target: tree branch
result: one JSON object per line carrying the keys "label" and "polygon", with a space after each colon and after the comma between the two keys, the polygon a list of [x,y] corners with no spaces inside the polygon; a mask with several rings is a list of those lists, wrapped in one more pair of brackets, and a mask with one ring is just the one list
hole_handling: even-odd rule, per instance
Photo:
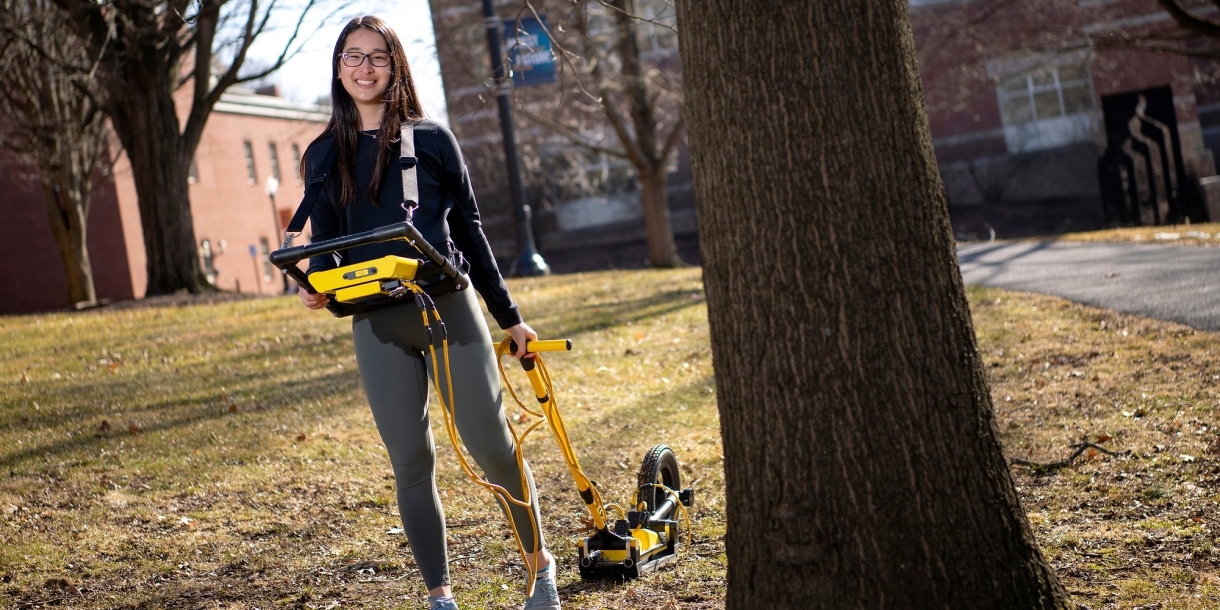
{"label": "tree branch", "polygon": [[1087,449],[1091,448],[1112,456],[1117,456],[1128,455],[1132,452],[1129,450],[1119,452],[1108,449],[1091,442],[1083,442],[1077,444],[1069,445],[1076,450],[1067,458],[1056,462],[1046,463],[1039,463],[1017,458],[1012,458],[1011,463],[1015,465],[1023,465],[1040,472],[1049,473],[1069,466]]}
{"label": "tree branch", "polygon": [[574,144],[594,152],[604,153],[616,157],[630,160],[629,156],[623,151],[597,145],[589,142],[580,134],[550,119],[521,107],[518,112],[523,115],[553,132],[566,138]]}
{"label": "tree branch", "polygon": [[668,29],[675,33],[679,32],[678,31],[675,26],[654,20],[649,18],[641,17],[609,3],[605,0],[596,0],[599,4],[614,11],[621,13],[630,18],[638,21],[645,22]]}
{"label": "tree branch", "polygon": [[683,113],[679,118],[665,142],[658,156],[659,160],[663,161],[667,159],[672,150],[675,146],[684,130],[685,117]]}
{"label": "tree branch", "polygon": [[1220,23],[1212,19],[1194,14],[1189,11],[1177,0],[1156,0],[1175,20],[1180,26],[1210,37],[1220,37]]}

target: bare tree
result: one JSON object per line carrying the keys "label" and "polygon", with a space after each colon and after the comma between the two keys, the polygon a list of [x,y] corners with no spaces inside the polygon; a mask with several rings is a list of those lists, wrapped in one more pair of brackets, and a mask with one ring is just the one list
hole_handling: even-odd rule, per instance
{"label": "bare tree", "polygon": [[703,262],[724,450],[727,497],[728,609],[899,608],[1053,609],[1075,607],[1036,544],[1000,447],[987,382],[957,264],[947,209],[933,151],[905,0],[814,2],[806,0],[702,0],[680,3],[680,33]]}
{"label": "bare tree", "polygon": [[[212,289],[202,272],[197,255],[188,188],[189,167],[209,115],[225,90],[233,85],[260,79],[281,67],[303,45],[301,32],[307,16],[320,0],[304,0],[297,6],[277,6],[278,0],[148,0],[114,0],[108,3],[91,0],[54,0],[90,55],[99,58],[95,76],[105,96],[105,109],[130,161],[138,199],[147,261],[148,296],[184,290],[198,292]],[[243,71],[250,48],[281,12],[299,11],[287,42],[275,60],[255,71]],[[181,123],[174,93],[184,85],[189,87],[189,107]]]}
{"label": "bare tree", "polygon": [[53,237],[64,263],[68,303],[80,307],[95,304],[97,299],[87,241],[87,227],[92,194],[99,181],[108,179],[110,135],[98,88],[92,78],[97,56],[88,54],[48,0],[6,0],[0,4],[0,90],[0,147],[17,154],[18,160],[36,169]]}
{"label": "bare tree", "polygon": [[[685,265],[677,254],[668,206],[668,174],[674,167],[674,153],[683,136],[681,73],[677,58],[675,12],[672,0],[525,0],[513,10],[504,12],[506,20],[547,16],[549,33],[557,58],[559,85],[515,92],[515,112],[542,130],[531,135],[529,129],[521,134],[522,150],[534,158],[526,157],[526,165],[548,170],[531,174],[545,177],[545,185],[534,179],[532,186],[566,191],[565,186],[576,186],[578,190],[621,184],[621,180],[587,174],[586,169],[591,159],[610,157],[612,166],[629,165],[642,202],[649,263],[656,268]],[[461,30],[470,28],[468,23],[438,21],[438,36],[462,35]],[[468,56],[455,63],[477,78],[484,78],[481,65]],[[510,48],[520,43],[510,35],[505,42]],[[650,48],[640,48],[643,40]]]}

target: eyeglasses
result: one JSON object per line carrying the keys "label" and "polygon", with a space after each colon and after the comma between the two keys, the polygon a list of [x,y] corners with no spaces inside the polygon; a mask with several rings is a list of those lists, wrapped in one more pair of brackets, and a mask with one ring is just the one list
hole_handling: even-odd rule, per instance
{"label": "eyeglasses", "polygon": [[362,65],[367,57],[373,67],[385,67],[389,65],[391,60],[390,55],[383,53],[366,54],[357,52],[339,54],[343,64],[348,67],[358,67]]}

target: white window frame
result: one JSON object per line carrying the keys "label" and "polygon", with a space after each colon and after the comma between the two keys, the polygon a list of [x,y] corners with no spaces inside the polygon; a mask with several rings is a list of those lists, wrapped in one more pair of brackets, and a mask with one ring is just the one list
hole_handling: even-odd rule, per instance
{"label": "white window frame", "polygon": [[[1097,140],[1100,132],[1101,114],[1096,101],[1089,55],[1087,51],[1053,55],[1040,55],[998,59],[988,62],[988,72],[995,82],[995,89],[1009,155],[1061,147],[1076,143]],[[1087,85],[1091,105],[1089,109],[1068,114],[1064,101],[1063,89]],[[1005,102],[1026,95],[1032,119],[1018,123],[1012,123],[1004,111]],[[1056,90],[1060,114],[1047,118],[1038,118],[1035,95]],[[1060,80],[1060,67],[1083,65],[1086,77],[1065,82]],[[1004,91],[1002,85],[1023,73],[1026,79],[1025,91]],[[1034,74],[1040,70],[1050,70],[1053,84],[1036,85],[1033,80]]]}

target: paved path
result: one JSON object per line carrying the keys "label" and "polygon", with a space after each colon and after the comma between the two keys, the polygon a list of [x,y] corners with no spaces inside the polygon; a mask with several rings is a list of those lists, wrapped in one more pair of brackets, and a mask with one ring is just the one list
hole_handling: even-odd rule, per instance
{"label": "paved path", "polygon": [[1175,321],[1201,330],[1220,331],[1220,248],[1182,247],[1145,244],[1112,244],[1041,242],[996,242],[965,245],[957,249],[964,283],[983,285],[1053,295],[1086,304],[1151,318]]}

